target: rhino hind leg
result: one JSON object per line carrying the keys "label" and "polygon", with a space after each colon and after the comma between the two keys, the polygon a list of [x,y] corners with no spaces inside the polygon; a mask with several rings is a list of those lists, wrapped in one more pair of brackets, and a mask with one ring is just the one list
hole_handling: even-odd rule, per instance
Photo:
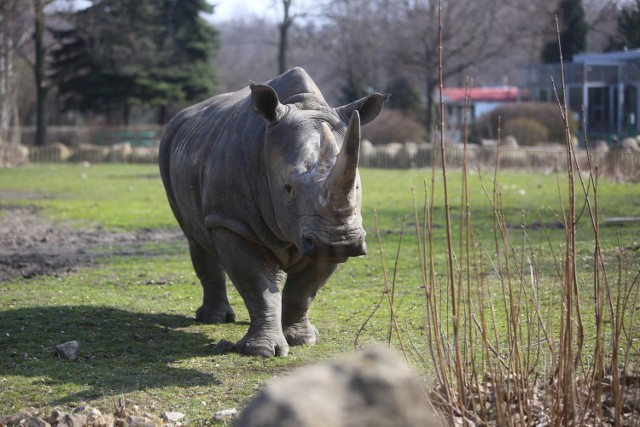
{"label": "rhino hind leg", "polygon": [[235,321],[235,314],[229,303],[226,290],[226,280],[225,273],[216,257],[206,251],[194,241],[189,239],[190,254],[194,268],[203,288],[203,302],[196,312],[196,320],[208,324],[230,323]]}
{"label": "rhino hind leg", "polygon": [[282,318],[283,332],[289,345],[313,345],[319,340],[318,330],[309,322],[308,311],[318,291],[336,269],[336,264],[315,263],[296,273],[289,274],[283,290],[283,301]]}

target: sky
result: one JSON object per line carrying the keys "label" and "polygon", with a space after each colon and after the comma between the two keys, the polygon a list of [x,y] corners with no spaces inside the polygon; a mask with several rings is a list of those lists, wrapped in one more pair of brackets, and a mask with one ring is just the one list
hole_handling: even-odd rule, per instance
{"label": "sky", "polygon": [[217,22],[226,21],[235,17],[241,17],[244,15],[252,15],[260,17],[275,19],[276,15],[274,11],[275,2],[272,0],[209,0],[210,3],[215,5],[214,14],[212,18],[212,22]]}
{"label": "sky", "polygon": [[[277,5],[277,0],[208,0],[209,3],[215,6],[214,13],[210,20],[213,22],[219,22],[226,21],[235,17],[241,17],[244,15],[250,15],[277,20],[277,13],[273,10]],[[90,6],[89,0],[72,0],[72,4],[75,9],[80,9]]]}

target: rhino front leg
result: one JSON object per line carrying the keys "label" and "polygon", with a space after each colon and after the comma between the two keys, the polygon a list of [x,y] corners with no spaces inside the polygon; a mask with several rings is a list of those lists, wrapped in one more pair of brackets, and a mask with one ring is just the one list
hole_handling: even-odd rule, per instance
{"label": "rhino front leg", "polygon": [[289,348],[282,331],[281,316],[281,295],[279,287],[284,275],[268,250],[243,238],[229,230],[219,229],[214,232],[214,237],[223,267],[230,277],[244,301],[250,316],[250,326],[245,336],[236,343],[236,350],[241,353],[251,355],[258,355],[267,357],[276,356],[287,356]]}
{"label": "rhino front leg", "polygon": [[317,330],[308,320],[308,311],[318,291],[326,282],[336,268],[335,264],[316,263],[308,265],[305,269],[288,275],[283,292],[283,299],[282,322],[284,335],[290,345],[315,344],[320,336]]}
{"label": "rhino front leg", "polygon": [[235,322],[235,314],[229,303],[226,290],[226,279],[224,271],[217,258],[203,249],[200,245],[191,239],[188,239],[192,263],[203,288],[203,302],[200,308],[196,312],[196,319],[204,323],[213,324],[231,322]]}

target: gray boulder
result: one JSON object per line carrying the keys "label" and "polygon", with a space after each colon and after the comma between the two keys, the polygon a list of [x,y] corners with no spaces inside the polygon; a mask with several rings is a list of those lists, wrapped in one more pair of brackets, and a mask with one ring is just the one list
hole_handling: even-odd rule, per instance
{"label": "gray boulder", "polygon": [[56,352],[57,356],[61,358],[70,360],[74,360],[78,359],[79,353],[79,343],[75,339],[71,341],[67,342],[56,345]]}
{"label": "gray boulder", "polygon": [[428,408],[425,394],[418,379],[400,358],[386,349],[375,348],[365,352],[341,359],[318,364],[300,369],[291,375],[273,382],[257,395],[241,413],[236,423],[237,427],[277,426],[281,427],[342,426],[365,426],[369,427],[398,426],[439,426]]}

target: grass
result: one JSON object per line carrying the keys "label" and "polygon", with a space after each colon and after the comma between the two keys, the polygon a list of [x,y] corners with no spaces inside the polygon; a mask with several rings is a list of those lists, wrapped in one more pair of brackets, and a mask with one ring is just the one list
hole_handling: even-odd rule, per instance
{"label": "grass", "polygon": [[[202,294],[191,266],[185,243],[178,243],[158,257],[112,257],[63,277],[43,276],[0,284],[0,414],[14,413],[27,406],[45,411],[58,406],[70,408],[85,402],[108,411],[119,396],[142,408],[181,411],[196,424],[215,423],[213,413],[231,407],[240,408],[266,381],[299,366],[352,350],[356,334],[383,295],[383,272],[377,248],[374,210],[378,219],[381,247],[390,271],[402,235],[394,298],[395,312],[406,345],[415,347],[411,360],[414,366],[429,376],[429,369],[419,362],[428,355],[425,302],[411,188],[415,188],[420,206],[425,181],[431,181],[431,171],[412,170],[396,171],[361,169],[364,193],[363,215],[368,235],[369,256],[351,260],[341,267],[317,296],[310,317],[321,333],[321,341],[314,347],[294,347],[287,358],[261,359],[214,352],[214,344],[222,339],[237,341],[247,329],[248,315],[237,292],[230,286],[230,299],[238,317],[235,325],[199,325],[193,319]],[[166,201],[155,165],[96,165],[89,167],[62,164],[0,169],[0,205],[26,204],[39,206],[43,214],[53,220],[71,220],[79,227],[101,226],[108,229],[176,228]],[[507,223],[517,252],[524,246],[519,229],[524,217],[540,271],[541,303],[559,301],[559,289],[545,286],[555,280],[551,246],[561,253],[565,230],[551,226],[546,237],[540,227],[540,214],[547,225],[558,223],[566,195],[558,196],[558,177],[529,172],[500,172],[498,186]],[[493,212],[482,185],[491,191],[493,177],[476,173],[469,176],[469,203],[473,219],[474,241],[479,248],[494,247]],[[631,276],[640,270],[640,224],[636,222],[616,227],[603,225],[601,232],[602,245],[607,255],[624,254],[621,275]],[[600,181],[598,190],[600,218],[640,215],[640,185]],[[447,270],[442,193],[436,192],[434,202],[434,258],[437,275],[444,276]],[[390,316],[388,305],[382,305],[365,325],[359,337],[359,345],[387,341]],[[585,267],[592,263],[593,235],[588,233],[585,215],[579,219],[576,248]],[[73,339],[80,340],[81,358],[74,363],[52,357],[55,344]],[[460,214],[461,173],[449,172],[449,187],[453,219],[455,236]],[[500,283],[485,265],[487,294],[495,297],[498,319],[505,310],[501,305]],[[587,345],[593,346],[592,325],[586,320]],[[591,285],[586,281],[580,284],[587,299]],[[507,320],[498,320],[497,329],[507,331]],[[445,286],[437,294],[444,302],[447,290]],[[441,184],[441,177],[436,175],[436,190]]]}
{"label": "grass", "polygon": [[43,214],[50,218],[74,221],[80,226],[99,224],[107,228],[129,229],[174,227],[176,223],[167,203],[163,203],[165,197],[157,166],[151,165],[116,164],[105,167],[100,165],[88,167],[78,164],[48,164],[44,165],[29,165],[19,168],[0,170],[0,190],[29,193],[26,199],[10,200],[15,204],[29,204],[43,208]]}

